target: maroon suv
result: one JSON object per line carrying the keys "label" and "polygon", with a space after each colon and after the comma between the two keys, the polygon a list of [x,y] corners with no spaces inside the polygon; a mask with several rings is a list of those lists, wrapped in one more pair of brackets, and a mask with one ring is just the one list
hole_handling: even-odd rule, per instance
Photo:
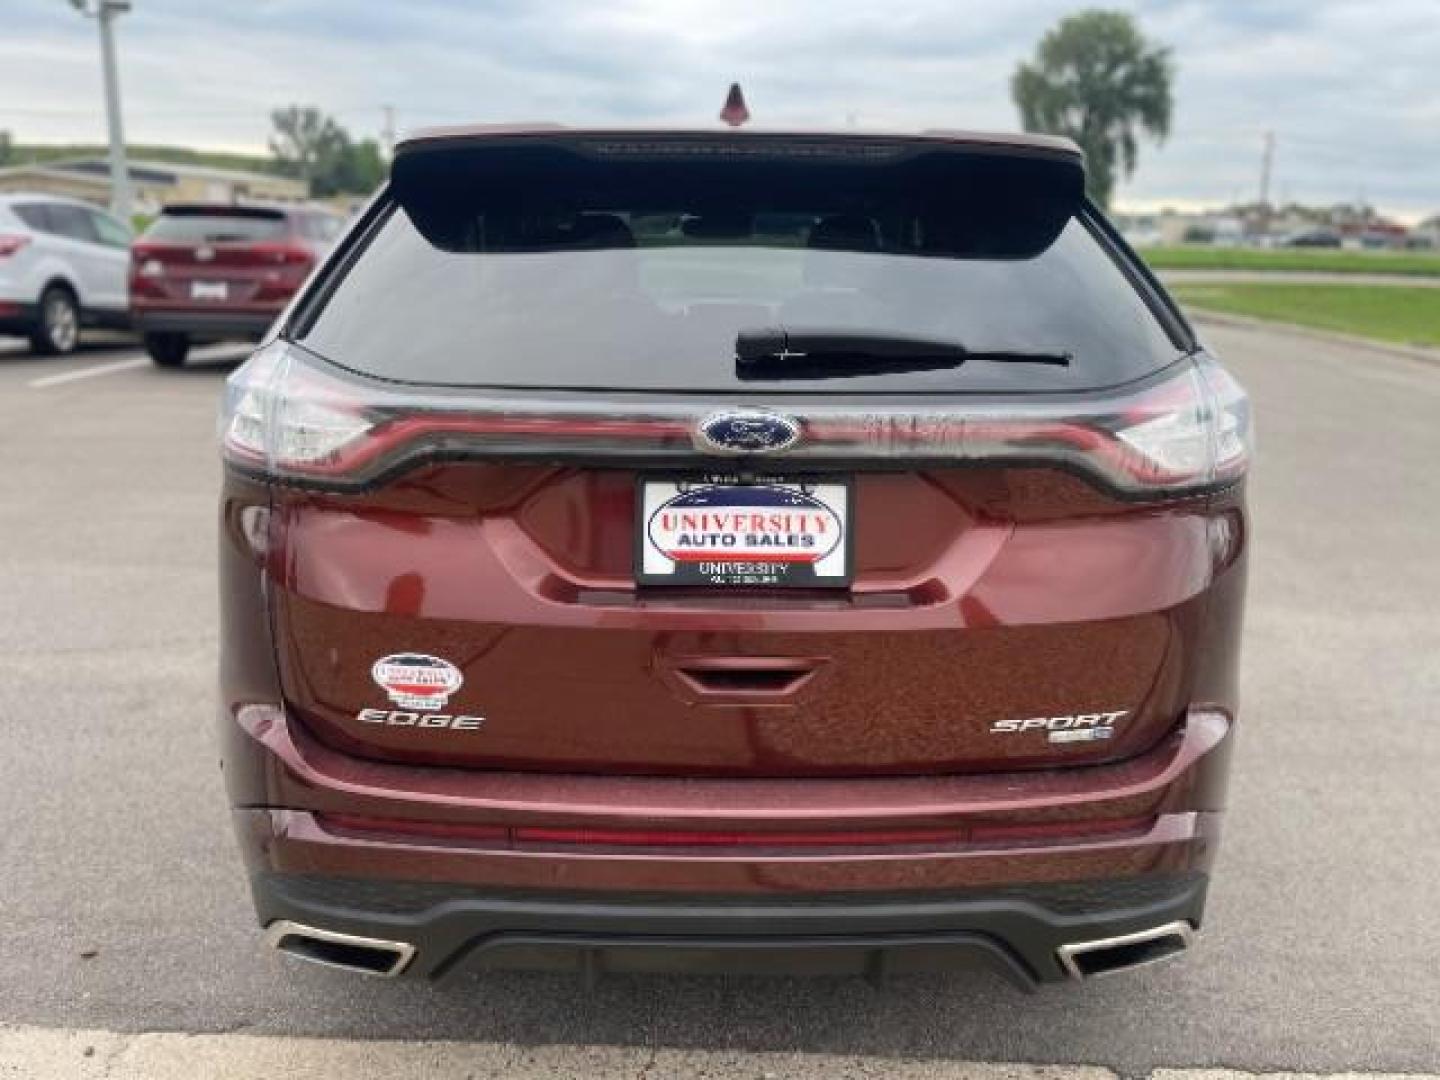
{"label": "maroon suv", "polygon": [[881,974],[940,965],[982,965],[1023,986],[1127,968],[1184,951],[1200,924],[1226,787],[1245,574],[1248,403],[1085,194],[1081,154],[1063,139],[936,132],[917,136],[466,128],[425,133],[399,145],[390,181],[229,385],[224,422],[222,718],[224,767],[259,917],[271,944],[292,956],[372,974],[434,977],[469,966],[565,966],[582,971],[762,966]]}
{"label": "maroon suv", "polygon": [[170,368],[183,364],[192,342],[227,338],[260,339],[343,229],[342,218],[329,211],[308,207],[213,204],[178,204],[167,206],[131,248],[130,302],[132,326],[143,333],[145,347],[156,364]]}

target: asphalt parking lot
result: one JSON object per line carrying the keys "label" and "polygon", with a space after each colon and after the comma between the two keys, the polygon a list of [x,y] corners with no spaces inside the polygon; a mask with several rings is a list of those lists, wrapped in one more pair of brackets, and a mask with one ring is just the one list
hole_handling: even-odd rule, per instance
{"label": "asphalt parking lot", "polygon": [[5,1026],[31,1040],[54,1028],[53,1054],[106,1053],[100,1033],[168,1032],[440,1041],[574,1075],[724,1075],[811,1075],[946,1075],[951,1062],[1090,1063],[1132,1077],[1165,1066],[1220,1065],[1253,1070],[1440,1072],[1440,588],[1440,367],[1367,349],[1297,339],[1276,331],[1213,326],[1207,335],[1249,388],[1258,406],[1260,461],[1253,483],[1255,530],[1240,742],[1227,831],[1202,945],[1183,963],[1025,998],[983,975],[912,979],[877,991],[861,981],[607,977],[593,994],[569,977],[500,974],[438,988],[370,981],[289,965],[261,950],[228,826],[212,737],[215,654],[215,408],[223,377],[244,350],[220,348],[181,372],[158,371],[124,343],[49,362],[0,343],[0,731],[8,741],[0,757],[0,1075],[4,1075]]}

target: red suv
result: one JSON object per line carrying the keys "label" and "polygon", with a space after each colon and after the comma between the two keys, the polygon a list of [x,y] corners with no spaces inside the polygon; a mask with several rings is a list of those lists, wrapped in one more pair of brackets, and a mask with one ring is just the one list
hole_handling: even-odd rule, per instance
{"label": "red suv", "polygon": [[1085,194],[1081,154],[1063,139],[939,132],[915,136],[466,128],[424,133],[399,146],[390,181],[229,386],[224,417],[222,720],[224,767],[259,918],[273,946],[298,958],[372,974],[434,977],[467,966],[566,966],[580,971],[779,966],[879,975],[939,965],[984,966],[1024,986],[1128,968],[1184,951],[1200,925],[1225,792],[1245,576],[1248,403]]}
{"label": "red suv", "polygon": [[259,340],[342,230],[343,222],[337,214],[314,208],[219,204],[168,205],[131,248],[130,299],[132,325],[144,335],[145,347],[156,364],[171,368],[183,364],[192,342],[228,338]]}

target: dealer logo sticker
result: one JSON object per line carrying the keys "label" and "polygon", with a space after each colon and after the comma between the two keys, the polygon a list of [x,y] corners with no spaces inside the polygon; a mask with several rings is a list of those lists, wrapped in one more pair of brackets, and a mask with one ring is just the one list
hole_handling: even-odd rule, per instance
{"label": "dealer logo sticker", "polygon": [[404,709],[434,711],[444,707],[451,696],[459,690],[463,682],[462,674],[455,665],[441,658],[426,654],[403,653],[386,656],[376,661],[372,668],[372,678],[387,694],[394,704]]}

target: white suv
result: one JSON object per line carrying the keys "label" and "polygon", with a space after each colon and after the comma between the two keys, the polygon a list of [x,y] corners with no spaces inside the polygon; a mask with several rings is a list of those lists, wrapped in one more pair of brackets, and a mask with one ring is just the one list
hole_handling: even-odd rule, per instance
{"label": "white suv", "polygon": [[128,267],[132,232],[114,217],[82,201],[43,194],[0,194],[0,334],[28,335],[35,352],[50,355],[68,353],[77,346],[82,325],[121,327],[128,325]]}

